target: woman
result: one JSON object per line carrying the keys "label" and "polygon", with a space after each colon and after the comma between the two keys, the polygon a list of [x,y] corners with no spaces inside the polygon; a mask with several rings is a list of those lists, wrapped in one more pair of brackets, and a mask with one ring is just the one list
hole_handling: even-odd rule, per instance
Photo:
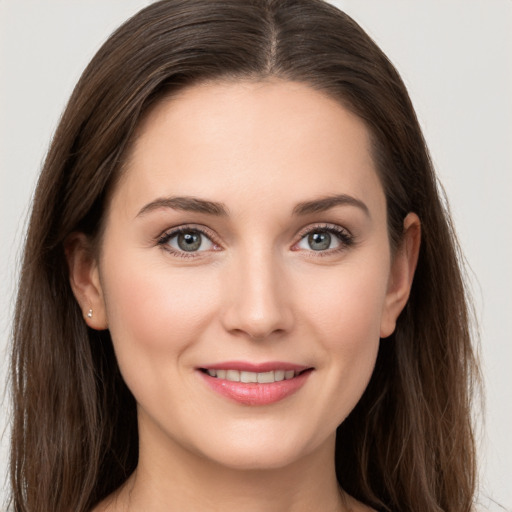
{"label": "woman", "polygon": [[216,510],[232,506],[247,510],[471,510],[475,468],[470,412],[470,388],[476,371],[469,337],[467,305],[450,221],[440,202],[425,144],[403,83],[385,56],[352,20],[329,5],[313,0],[239,2],[186,0],[157,2],[131,19],[105,43],[81,77],[58,128],[37,188],[28,236],[17,307],[13,361],[14,418],[11,469],[15,510]]}

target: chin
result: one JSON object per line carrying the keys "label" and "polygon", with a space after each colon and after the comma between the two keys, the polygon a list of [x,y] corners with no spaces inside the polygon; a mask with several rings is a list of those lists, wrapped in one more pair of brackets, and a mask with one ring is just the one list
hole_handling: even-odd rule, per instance
{"label": "chin", "polygon": [[[261,435],[257,436],[251,432],[238,438],[231,438],[222,442],[212,443],[202,455],[224,467],[236,470],[258,471],[265,470],[273,470],[286,467],[306,458],[310,454],[321,448],[322,444],[331,444],[331,438],[326,442],[315,442],[305,439],[293,439],[292,435],[279,430],[277,435],[273,433],[267,436]],[[332,438],[332,444],[334,445],[335,434]]]}
{"label": "chin", "polygon": [[251,450],[247,449],[242,452],[238,451],[231,453],[224,453],[222,457],[215,457],[214,462],[226,468],[241,471],[253,471],[276,470],[289,466],[301,458],[300,453],[283,452],[274,450],[262,450],[258,448]]}

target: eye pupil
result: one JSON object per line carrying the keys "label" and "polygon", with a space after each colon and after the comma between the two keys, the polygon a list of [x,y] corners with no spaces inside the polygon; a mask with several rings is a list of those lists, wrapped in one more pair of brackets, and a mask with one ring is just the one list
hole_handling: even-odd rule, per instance
{"label": "eye pupil", "polygon": [[201,235],[198,233],[190,232],[188,233],[182,233],[178,235],[177,240],[178,245],[182,250],[190,252],[198,250],[200,248],[202,240],[201,239]]}
{"label": "eye pupil", "polygon": [[316,251],[325,250],[329,248],[331,244],[331,235],[326,232],[317,232],[311,233],[308,237],[308,242],[311,249]]}

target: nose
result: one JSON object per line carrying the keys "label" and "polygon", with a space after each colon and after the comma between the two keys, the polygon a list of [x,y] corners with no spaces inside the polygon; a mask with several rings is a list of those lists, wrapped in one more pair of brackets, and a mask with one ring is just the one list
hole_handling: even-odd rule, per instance
{"label": "nose", "polygon": [[233,334],[246,336],[252,339],[263,340],[273,335],[290,331],[293,325],[293,314],[291,304],[291,298],[282,266],[269,252],[259,251],[238,259],[229,270],[225,288],[226,298],[222,321],[225,329]]}

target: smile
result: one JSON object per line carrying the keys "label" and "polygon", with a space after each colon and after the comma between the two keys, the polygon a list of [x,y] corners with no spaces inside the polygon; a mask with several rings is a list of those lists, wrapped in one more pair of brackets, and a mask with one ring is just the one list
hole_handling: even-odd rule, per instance
{"label": "smile", "polygon": [[226,370],[224,369],[209,369],[205,371],[212,377],[222,379],[233,382],[252,383],[261,383],[259,384],[272,383],[292,379],[300,374],[300,371],[290,370],[279,370],[263,372],[258,372],[242,371],[231,369]]}
{"label": "smile", "polygon": [[225,363],[212,368],[199,368],[199,373],[210,390],[223,397],[243,405],[260,406],[272,404],[280,401],[299,391],[303,387],[314,370],[314,368],[283,363],[269,363],[258,365],[246,363]]}

